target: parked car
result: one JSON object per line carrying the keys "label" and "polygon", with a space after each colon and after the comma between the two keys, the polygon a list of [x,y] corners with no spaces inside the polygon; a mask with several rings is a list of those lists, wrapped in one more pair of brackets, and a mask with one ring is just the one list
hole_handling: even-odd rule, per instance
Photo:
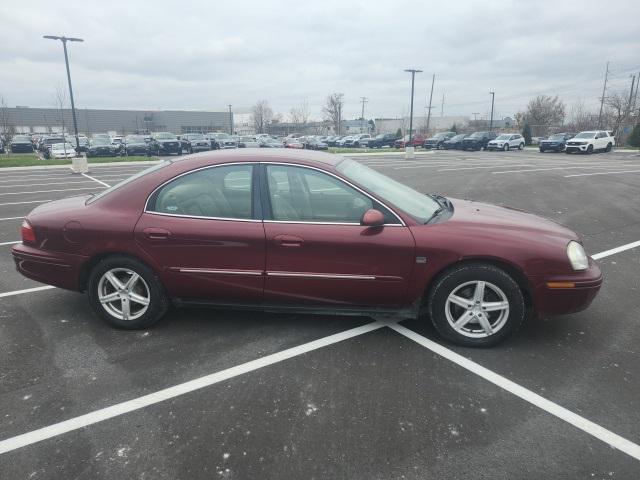
{"label": "parked car", "polygon": [[363,147],[367,145],[371,138],[370,134],[357,134],[348,136],[344,143],[344,147],[355,147],[353,148]]}
{"label": "parked car", "polygon": [[167,132],[157,132],[151,134],[151,138],[148,145],[150,154],[159,156],[162,155],[169,155],[173,154],[180,155],[182,154],[182,145],[180,140],[173,133]]}
{"label": "parked car", "polygon": [[149,149],[147,143],[143,135],[129,135],[124,137],[123,144],[124,152],[127,156],[140,155],[149,155]]}
{"label": "parked car", "polygon": [[442,144],[442,148],[445,149],[461,149],[462,147],[462,140],[468,136],[468,134],[458,134],[448,140],[445,140]]}
{"label": "parked car", "polygon": [[61,136],[46,136],[42,138],[38,146],[38,150],[42,153],[46,155],[51,146],[52,145],[58,143],[65,143],[65,137]]}
{"label": "parked car", "polygon": [[328,150],[328,145],[324,142],[320,141],[318,138],[312,137],[307,139],[304,142],[304,148],[312,150]]}
{"label": "parked car", "polygon": [[[89,139],[84,135],[78,135],[78,138],[79,152],[85,152],[88,150],[89,146]],[[69,143],[71,143],[75,146],[76,145],[76,141],[75,137],[73,137],[68,139]]]}
{"label": "parked car", "polygon": [[108,143],[112,143],[112,138],[110,134],[104,133],[95,133],[97,134],[93,134],[91,138],[94,139],[106,139],[110,142]]}
{"label": "parked car", "polygon": [[371,140],[370,141],[368,146],[371,148],[381,148],[386,146],[391,147],[393,146],[398,137],[394,134],[387,133],[389,134],[380,134]]}
{"label": "parked car", "polygon": [[263,148],[284,148],[284,146],[283,142],[277,140],[269,137],[268,138],[264,138],[260,143],[260,147]]}
{"label": "parked car", "polygon": [[567,140],[568,140],[574,137],[574,134],[570,133],[557,133],[553,134],[546,139],[539,142],[539,150],[542,154],[546,151],[550,151],[561,152],[565,149]]}
{"label": "parked car", "polygon": [[290,139],[285,139],[284,144],[284,148],[295,149],[304,149],[304,145],[302,141],[298,138],[288,138]]}
{"label": "parked car", "polygon": [[463,139],[461,149],[464,150],[481,150],[487,146],[488,142],[492,140],[498,136],[495,132],[476,132]]}
{"label": "parked car", "polygon": [[516,149],[523,150],[525,145],[525,140],[523,136],[519,134],[502,134],[487,143],[486,150],[505,150]]}
{"label": "parked car", "polygon": [[434,136],[424,140],[423,145],[424,149],[440,149],[444,148],[444,142],[456,136],[456,132],[442,132],[434,135]]}
{"label": "parked car", "polygon": [[335,146],[339,148],[346,148],[346,143],[348,142],[352,142],[353,138],[351,135],[346,135],[348,136],[344,136],[340,137],[335,143]]}
{"label": "parked car", "polygon": [[326,142],[330,147],[335,147],[338,140],[340,140],[341,137],[336,135],[332,136],[327,137]]}
{"label": "parked car", "polygon": [[33,144],[30,137],[25,135],[14,135],[9,144],[9,149],[11,153],[33,153],[34,149]]}
{"label": "parked car", "polygon": [[222,144],[225,140],[230,138],[230,135],[228,133],[220,132],[213,132],[206,134],[210,141],[211,150],[217,150],[222,148]]}
{"label": "parked car", "polygon": [[93,137],[90,141],[88,150],[87,151],[87,157],[100,157],[119,156],[123,154],[124,150],[123,146],[111,143],[110,138],[98,137]]}
{"label": "parked car", "polygon": [[425,141],[425,136],[422,134],[413,134],[410,143],[409,140],[409,135],[405,135],[403,138],[395,140],[394,145],[395,148],[405,148],[409,146],[418,147],[422,146]]}
{"label": "parked car", "polygon": [[402,314],[403,318],[419,317],[431,321],[443,337],[458,344],[477,347],[495,345],[517,330],[529,311],[544,316],[576,312],[587,308],[597,294],[603,280],[599,267],[587,256],[577,234],[553,221],[511,209],[476,202],[420,193],[351,159],[315,152],[261,151],[249,156],[240,151],[211,153],[157,164],[98,194],[72,197],[40,205],[27,215],[21,227],[22,242],[11,249],[17,270],[28,278],[65,289],[86,292],[94,313],[115,328],[146,329],[163,317],[170,305],[215,305],[352,314]]}
{"label": "parked car", "polygon": [[607,131],[587,131],[579,133],[566,142],[565,154],[576,152],[590,154],[596,151],[610,152],[615,145],[615,138]]}
{"label": "parked car", "polygon": [[238,148],[258,148],[260,147],[260,143],[255,137],[251,136],[242,136],[238,137]]}
{"label": "parked car", "polygon": [[75,146],[67,142],[52,144],[50,149],[48,151],[46,158],[59,159],[72,158],[76,156]]}
{"label": "parked car", "polygon": [[0,138],[0,153],[3,154],[5,153],[5,147],[4,145],[3,140],[4,139]]}
{"label": "parked car", "polygon": [[180,138],[182,149],[192,153],[203,151],[207,151],[211,149],[210,140],[207,139],[204,134],[198,133],[189,133],[183,134]]}

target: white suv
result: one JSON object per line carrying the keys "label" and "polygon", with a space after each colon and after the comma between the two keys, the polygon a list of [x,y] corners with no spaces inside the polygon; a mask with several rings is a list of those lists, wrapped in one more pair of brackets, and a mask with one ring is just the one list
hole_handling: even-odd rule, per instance
{"label": "white suv", "polygon": [[504,150],[506,151],[515,148],[522,150],[525,145],[525,141],[523,136],[519,134],[502,134],[487,143],[486,150]]}
{"label": "white suv", "polygon": [[581,132],[571,139],[567,141],[565,152],[568,154],[574,152],[580,152],[590,154],[597,150],[608,152],[615,146],[615,138],[607,131],[584,131],[586,132]]}

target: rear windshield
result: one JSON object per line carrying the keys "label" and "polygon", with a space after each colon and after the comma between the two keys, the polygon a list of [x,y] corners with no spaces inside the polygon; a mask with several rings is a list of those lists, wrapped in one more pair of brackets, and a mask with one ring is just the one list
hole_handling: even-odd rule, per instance
{"label": "rear windshield", "polygon": [[169,160],[164,161],[139,172],[128,178],[112,186],[93,196],[87,200],[86,204],[89,204],[109,194],[125,185],[146,175],[161,169],[171,164],[173,162]]}

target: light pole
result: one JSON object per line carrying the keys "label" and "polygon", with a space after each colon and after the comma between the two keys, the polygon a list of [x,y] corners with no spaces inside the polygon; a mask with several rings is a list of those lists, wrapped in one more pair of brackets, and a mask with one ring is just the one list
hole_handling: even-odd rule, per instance
{"label": "light pole", "polygon": [[62,36],[56,36],[46,35],[42,38],[54,40],[59,40],[62,42],[63,46],[66,68],[70,98],[72,112],[72,116],[74,125],[74,129],[76,141],[76,155],[78,155],[80,149],[77,123],[74,100],[71,80],[68,57],[67,48],[67,41],[72,42],[83,42],[84,40],[79,38],[75,38]]}
{"label": "light pole", "polygon": [[364,116],[365,103],[369,102],[367,101],[369,100],[365,97],[361,97],[360,96],[362,105],[361,120],[361,133],[364,133],[364,125],[365,121]]}
{"label": "light pole", "polygon": [[229,116],[230,130],[230,134],[233,135],[233,122],[232,105],[230,104],[228,105],[229,109]]}
{"label": "light pole", "polygon": [[421,73],[423,70],[413,69],[406,69],[403,71],[411,73],[411,90],[410,111],[410,115],[409,138],[409,143],[411,146],[412,138],[412,129],[413,115],[414,93],[414,82],[416,73]]}
{"label": "light pole", "polygon": [[492,129],[493,119],[494,110],[494,106],[495,92],[492,91],[488,93],[492,95],[491,113],[490,120],[490,126],[489,130],[491,133]]}

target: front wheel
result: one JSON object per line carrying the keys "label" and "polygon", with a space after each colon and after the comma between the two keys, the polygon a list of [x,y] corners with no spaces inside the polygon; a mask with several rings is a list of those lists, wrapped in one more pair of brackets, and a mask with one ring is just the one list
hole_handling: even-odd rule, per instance
{"label": "front wheel", "polygon": [[590,155],[591,154],[593,153],[594,149],[593,145],[591,143],[587,148],[586,153]]}
{"label": "front wheel", "polygon": [[430,316],[435,328],[443,337],[456,344],[473,347],[486,347],[495,345],[514,333],[522,323],[526,312],[523,294],[515,280],[503,270],[490,264],[467,264],[452,269],[439,277],[429,295],[428,300]]}
{"label": "front wheel", "polygon": [[524,143],[520,143],[518,147],[519,150],[523,150],[524,148]]}
{"label": "front wheel", "polygon": [[612,144],[610,143],[609,142],[606,148],[605,147],[605,152],[610,152],[612,149]]}
{"label": "front wheel", "polygon": [[140,261],[126,256],[115,255],[99,262],[90,274],[87,291],[90,304],[95,313],[113,327],[121,329],[144,329],[156,323],[167,311],[169,302],[162,285],[152,270]]}
{"label": "front wheel", "polygon": [[510,147],[508,143],[505,143],[503,147],[504,152],[505,151],[507,151],[511,148]]}

